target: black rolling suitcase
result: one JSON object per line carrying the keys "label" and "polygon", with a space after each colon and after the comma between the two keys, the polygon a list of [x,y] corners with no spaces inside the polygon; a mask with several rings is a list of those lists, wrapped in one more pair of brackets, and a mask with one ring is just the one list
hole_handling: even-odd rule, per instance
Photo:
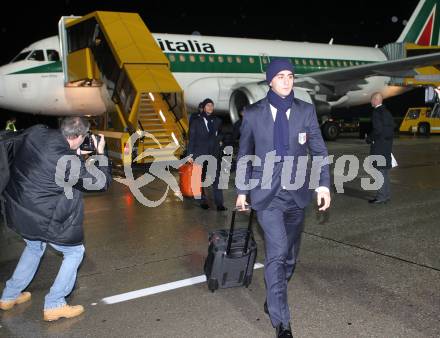
{"label": "black rolling suitcase", "polygon": [[210,233],[209,238],[208,256],[205,261],[204,270],[207,279],[208,289],[213,292],[219,288],[226,288],[239,286],[243,285],[247,287],[251,284],[254,266],[257,254],[257,246],[252,233],[252,226],[253,210],[251,209],[247,228],[239,229],[234,230],[235,218],[237,210],[233,211],[232,216],[230,230],[218,230]]}

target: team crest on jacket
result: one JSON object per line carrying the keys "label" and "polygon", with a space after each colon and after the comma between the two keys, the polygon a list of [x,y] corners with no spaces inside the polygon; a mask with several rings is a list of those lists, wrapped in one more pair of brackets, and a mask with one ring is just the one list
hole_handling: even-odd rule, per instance
{"label": "team crest on jacket", "polygon": [[298,138],[299,145],[300,144],[302,145],[306,143],[307,139],[307,134],[305,133],[299,133]]}

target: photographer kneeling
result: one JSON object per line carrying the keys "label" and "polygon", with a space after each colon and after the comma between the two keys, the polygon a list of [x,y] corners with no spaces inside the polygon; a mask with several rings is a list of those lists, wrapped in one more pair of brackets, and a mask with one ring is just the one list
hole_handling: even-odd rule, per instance
{"label": "photographer kneeling", "polygon": [[[82,191],[87,191],[87,182],[100,181],[100,191],[106,191],[111,181],[111,165],[101,165],[93,163],[100,172],[98,176],[88,169],[85,161],[77,155],[90,152],[79,149],[89,131],[89,121],[80,117],[67,117],[62,120],[60,130],[55,130],[39,125],[30,128],[26,137],[15,156],[11,169],[11,176],[4,193],[8,226],[22,236],[27,244],[12,276],[7,282],[0,301],[0,310],[8,310],[31,299],[31,292],[22,292],[33,279],[45,250],[47,243],[65,256],[56,278],[45,299],[43,315],[45,321],[53,321],[63,317],[70,318],[80,315],[85,309],[80,305],[74,306],[67,305],[65,298],[72,290],[76,280],[77,270],[83,258],[84,253],[83,238],[83,206]],[[105,150],[105,136],[100,135],[99,142],[92,136],[97,155],[103,155]],[[60,164],[65,157],[70,159],[64,169],[60,171]],[[72,182],[69,195],[62,183],[68,185]]]}

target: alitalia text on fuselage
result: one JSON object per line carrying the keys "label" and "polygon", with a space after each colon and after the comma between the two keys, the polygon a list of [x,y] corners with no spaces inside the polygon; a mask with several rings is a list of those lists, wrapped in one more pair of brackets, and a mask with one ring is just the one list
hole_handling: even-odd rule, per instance
{"label": "alitalia text on fuselage", "polygon": [[167,52],[181,52],[204,53],[215,53],[215,49],[213,45],[209,43],[201,43],[196,40],[176,41],[172,41],[165,39],[157,38],[157,42],[162,50],[162,51]]}

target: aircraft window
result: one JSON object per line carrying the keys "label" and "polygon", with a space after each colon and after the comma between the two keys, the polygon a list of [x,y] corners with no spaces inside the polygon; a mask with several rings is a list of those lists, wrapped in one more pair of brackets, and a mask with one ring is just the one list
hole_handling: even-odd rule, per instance
{"label": "aircraft window", "polygon": [[47,50],[46,53],[47,53],[47,57],[48,61],[59,61],[60,59],[58,51],[54,50]]}
{"label": "aircraft window", "polygon": [[210,55],[209,56],[209,62],[211,63],[215,62],[215,60],[214,56]]}
{"label": "aircraft window", "polygon": [[27,59],[30,60],[40,61],[44,61],[45,60],[43,50],[34,50]]}
{"label": "aircraft window", "polygon": [[177,61],[176,60],[176,58],[174,54],[169,54],[168,56],[170,61],[173,62]]}
{"label": "aircraft window", "polygon": [[199,55],[199,58],[200,62],[205,62],[206,58],[205,55]]}
{"label": "aircraft window", "polygon": [[249,63],[253,64],[255,61],[256,60],[252,57],[249,57]]}
{"label": "aircraft window", "polygon": [[224,60],[223,56],[218,56],[218,60],[221,64],[222,62],[223,64]]}
{"label": "aircraft window", "polygon": [[413,110],[409,112],[408,111],[407,119],[418,119],[420,115],[420,110],[416,109],[418,110]]}
{"label": "aircraft window", "polygon": [[195,62],[196,60],[195,61],[195,56],[191,54],[189,57],[190,61],[191,62]]}
{"label": "aircraft window", "polygon": [[240,56],[236,56],[236,61],[237,63],[241,63],[242,61],[241,57]]}
{"label": "aircraft window", "polygon": [[26,52],[19,53],[18,55],[13,58],[11,62],[16,62],[24,60],[30,53],[30,51],[26,51]]}
{"label": "aircraft window", "polygon": [[181,54],[179,56],[179,61],[184,62],[186,61],[185,55]]}
{"label": "aircraft window", "polygon": [[232,56],[227,56],[227,61],[228,63],[232,63],[233,61],[233,60]]}

